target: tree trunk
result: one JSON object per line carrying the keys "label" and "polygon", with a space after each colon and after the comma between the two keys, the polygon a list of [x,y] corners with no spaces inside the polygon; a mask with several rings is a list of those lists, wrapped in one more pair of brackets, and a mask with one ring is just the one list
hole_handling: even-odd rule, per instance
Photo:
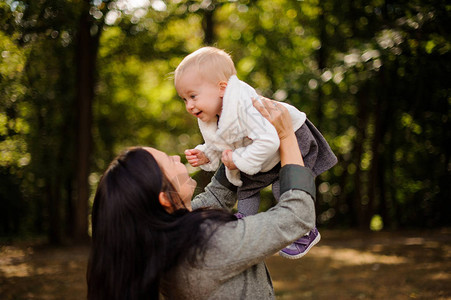
{"label": "tree trunk", "polygon": [[[354,197],[354,212],[359,224],[359,229],[364,230],[369,230],[369,224],[368,209],[369,203],[365,203],[364,198],[368,182],[365,182],[364,174],[361,169],[361,162],[364,150],[363,146],[366,138],[366,128],[368,120],[368,108],[366,92],[359,92],[357,99],[357,133],[355,141],[354,154],[353,154],[356,170],[354,177],[354,186],[355,190]],[[361,87],[361,91],[367,88],[365,87]]]}
{"label": "tree trunk", "polygon": [[89,13],[89,2],[84,2],[84,8],[80,18],[80,23],[78,35],[78,40],[76,61],[77,71],[76,91],[77,119],[76,123],[77,131],[76,160],[77,164],[76,177],[76,187],[74,209],[74,225],[73,238],[75,242],[84,242],[88,240],[88,214],[89,186],[88,182],[92,137],[91,129],[92,123],[92,103],[94,95],[94,87],[95,81],[94,75],[100,29],[94,32],[97,27]]}
{"label": "tree trunk", "polygon": [[370,221],[375,212],[379,212],[380,205],[379,190],[379,171],[382,166],[381,163],[380,151],[381,139],[381,126],[382,108],[381,99],[378,97],[376,97],[376,102],[375,109],[372,109],[373,113],[374,125],[374,130],[371,143],[372,158],[369,173],[368,191],[368,195],[369,201],[367,209],[367,217]]}
{"label": "tree trunk", "polygon": [[[319,14],[318,18],[319,34],[319,38],[321,46],[318,50],[317,54],[317,58],[318,68],[320,72],[323,72],[327,65],[327,52],[326,54],[327,44],[326,19],[324,9],[321,5],[321,2],[319,2],[321,12]],[[317,92],[316,115],[316,119],[315,125],[320,131],[323,118],[323,100],[324,96],[321,88],[321,84],[319,82]]]}
{"label": "tree trunk", "polygon": [[56,245],[61,244],[63,241],[62,220],[61,209],[61,200],[59,196],[59,190],[60,186],[59,179],[49,175],[47,185],[47,196],[49,208],[49,230],[48,235],[50,243]]}
{"label": "tree trunk", "polygon": [[[373,143],[373,166],[377,165],[376,170],[373,170],[374,179],[373,180],[375,188],[377,192],[377,200],[378,207],[375,207],[376,211],[380,214],[383,222],[384,228],[391,228],[391,218],[388,209],[385,183],[386,163],[386,154],[387,150],[384,145],[384,139],[386,135],[389,122],[391,118],[387,117],[391,112],[388,108],[388,97],[386,89],[382,89],[382,91],[378,92],[376,101],[377,101],[375,112],[375,137]],[[385,70],[383,67],[379,73],[379,81],[377,87],[386,87]]]}
{"label": "tree trunk", "polygon": [[202,23],[202,25],[204,33],[204,41],[205,45],[212,45],[215,39],[214,32],[214,10],[215,12],[214,4],[214,0],[209,6],[204,9],[204,13]]}

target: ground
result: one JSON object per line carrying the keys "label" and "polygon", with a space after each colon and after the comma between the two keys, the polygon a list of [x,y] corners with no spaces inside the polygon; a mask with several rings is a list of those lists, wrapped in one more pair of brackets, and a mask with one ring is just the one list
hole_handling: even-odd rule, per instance
{"label": "ground", "polygon": [[[276,256],[270,257],[267,262],[273,281],[277,299],[451,299],[451,228],[431,231],[416,231],[364,233],[353,231],[320,231],[323,239],[304,258],[297,260],[289,260]],[[0,298],[4,300],[37,299],[58,299],[71,300],[86,299],[85,274],[89,247],[49,247],[35,241],[27,242],[17,242],[7,245],[0,245]]]}

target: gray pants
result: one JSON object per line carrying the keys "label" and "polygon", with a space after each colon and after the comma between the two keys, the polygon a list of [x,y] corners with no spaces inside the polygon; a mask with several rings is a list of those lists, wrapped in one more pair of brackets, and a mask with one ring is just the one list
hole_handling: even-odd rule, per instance
{"label": "gray pants", "polygon": [[[310,168],[315,176],[327,171],[337,163],[337,159],[326,140],[314,125],[307,119],[303,125],[295,132],[299,147],[306,167]],[[238,202],[237,207],[239,212],[247,216],[257,214],[260,204],[260,190],[271,184],[274,197],[278,202],[280,195],[280,188],[279,179],[280,163],[267,172],[262,172],[252,175],[250,175],[240,172],[241,179],[243,183],[241,187],[238,188],[237,192]]]}
{"label": "gray pants", "polygon": [[[260,204],[260,194],[258,191],[257,193],[250,197],[245,199],[241,199],[238,201],[237,208],[240,213],[246,216],[253,215],[257,213],[258,213],[259,208]],[[272,185],[272,192],[274,196],[274,198],[278,201],[280,197],[280,187],[279,180],[276,180]]]}

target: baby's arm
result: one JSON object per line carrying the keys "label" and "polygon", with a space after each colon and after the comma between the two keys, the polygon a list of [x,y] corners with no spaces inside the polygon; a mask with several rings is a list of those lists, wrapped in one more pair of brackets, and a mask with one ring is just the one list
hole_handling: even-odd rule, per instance
{"label": "baby's arm", "polygon": [[210,161],[206,156],[203,151],[202,151],[198,149],[188,149],[183,153],[185,153],[187,161],[191,166],[196,167],[209,163]]}

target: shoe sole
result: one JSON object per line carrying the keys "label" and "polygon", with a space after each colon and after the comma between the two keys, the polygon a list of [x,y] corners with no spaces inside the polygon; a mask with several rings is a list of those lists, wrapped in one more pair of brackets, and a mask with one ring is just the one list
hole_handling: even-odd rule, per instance
{"label": "shoe sole", "polygon": [[287,254],[282,251],[279,251],[279,255],[285,258],[290,259],[297,259],[301,258],[307,254],[311,248],[315,245],[320,241],[321,237],[319,231],[317,236],[307,248],[304,252],[297,255],[291,255]]}

